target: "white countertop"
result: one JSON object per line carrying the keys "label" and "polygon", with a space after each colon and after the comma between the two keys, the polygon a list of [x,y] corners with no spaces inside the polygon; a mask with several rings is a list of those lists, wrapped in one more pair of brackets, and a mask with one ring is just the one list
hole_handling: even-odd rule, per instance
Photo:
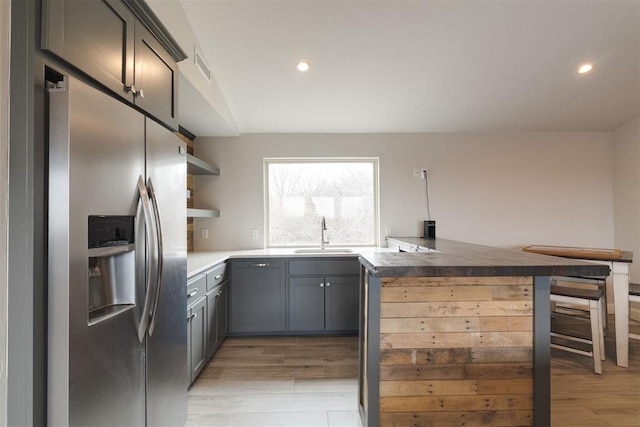
{"label": "white countertop", "polygon": [[[306,249],[304,248],[275,248],[244,250],[212,251],[202,251],[188,252],[187,257],[187,277],[191,277],[212,267],[217,264],[232,258],[256,258],[285,257],[289,258],[296,257],[356,257],[365,252],[388,252],[393,251],[388,248],[374,247],[351,247],[343,249],[348,249],[352,251],[351,253],[334,253],[336,252],[305,254],[294,252],[298,249]],[[332,250],[337,248],[331,248]]]}

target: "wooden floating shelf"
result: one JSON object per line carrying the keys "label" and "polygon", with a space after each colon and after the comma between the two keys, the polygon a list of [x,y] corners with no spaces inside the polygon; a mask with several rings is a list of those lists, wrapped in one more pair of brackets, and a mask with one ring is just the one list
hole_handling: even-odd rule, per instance
{"label": "wooden floating shelf", "polygon": [[215,167],[200,159],[190,154],[187,154],[187,173],[194,175],[220,175],[220,169]]}
{"label": "wooden floating shelf", "polygon": [[187,217],[194,218],[205,218],[220,217],[220,211],[216,209],[203,209],[187,208]]}

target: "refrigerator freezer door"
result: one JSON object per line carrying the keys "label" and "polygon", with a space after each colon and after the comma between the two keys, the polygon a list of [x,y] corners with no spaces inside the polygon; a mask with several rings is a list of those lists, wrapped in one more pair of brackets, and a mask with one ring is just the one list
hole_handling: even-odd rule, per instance
{"label": "refrigerator freezer door", "polygon": [[[145,348],[138,340],[136,326],[139,319],[139,301],[134,308],[89,326],[89,277],[97,272],[89,270],[88,233],[88,217],[96,215],[135,216],[138,204],[136,184],[145,167],[144,116],[77,80],[68,77],[66,91],[49,93],[50,117],[49,209],[48,370],[48,425],[103,426],[142,426],[145,422]],[[135,257],[144,259],[144,238],[135,242]],[[141,281],[136,277],[133,281],[138,287]]]}
{"label": "refrigerator freezer door", "polygon": [[187,415],[187,391],[188,387],[186,321],[186,203],[184,197],[186,185],[186,159],[184,155],[184,143],[172,133],[152,120],[146,119],[147,154],[147,180],[152,182],[163,238],[162,282],[156,304],[152,309],[152,323],[155,322],[152,333],[147,335],[147,426],[175,426],[184,425]]}

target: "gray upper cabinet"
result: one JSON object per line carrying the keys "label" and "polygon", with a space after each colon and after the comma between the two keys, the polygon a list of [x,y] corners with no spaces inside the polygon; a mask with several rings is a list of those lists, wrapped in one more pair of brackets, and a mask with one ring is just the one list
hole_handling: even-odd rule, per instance
{"label": "gray upper cabinet", "polygon": [[133,102],[134,95],[130,88],[134,82],[135,15],[119,0],[45,0],[42,4],[42,21],[41,46],[80,70],[129,102]]}
{"label": "gray upper cabinet", "polygon": [[133,10],[120,0],[43,0],[41,46],[99,83],[124,100],[135,105],[174,130],[178,129],[177,84],[178,77],[176,59],[187,57],[171,55],[164,45],[174,41],[170,36],[163,37],[164,44],[147,28],[161,28],[156,18],[144,2],[128,2],[137,7]]}
{"label": "gray upper cabinet", "polygon": [[136,91],[135,104],[153,116],[176,129],[178,128],[177,101],[178,69],[176,63],[149,31],[138,21],[136,27],[135,60],[135,87]]}
{"label": "gray upper cabinet", "polygon": [[285,262],[266,259],[265,260],[231,261],[231,280],[229,300],[230,307],[229,312],[230,319],[229,332],[235,334],[282,332],[286,330],[286,295]]}

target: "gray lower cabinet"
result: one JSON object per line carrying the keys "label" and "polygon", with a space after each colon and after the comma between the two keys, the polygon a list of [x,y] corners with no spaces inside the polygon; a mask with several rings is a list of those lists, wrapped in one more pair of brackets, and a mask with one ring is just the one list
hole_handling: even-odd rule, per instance
{"label": "gray lower cabinet", "polygon": [[263,259],[247,261],[231,261],[231,282],[229,294],[229,315],[230,319],[229,332],[235,334],[251,333],[266,334],[286,331],[286,293],[285,262],[271,259]]}
{"label": "gray lower cabinet", "polygon": [[203,295],[187,308],[188,318],[187,326],[188,328],[188,360],[190,376],[190,382],[194,381],[197,376],[204,367],[208,359],[207,358],[207,298]]}
{"label": "gray lower cabinet", "polygon": [[288,329],[292,331],[323,332],[353,332],[358,330],[359,299],[358,290],[358,277],[297,277],[289,279],[289,308]]}
{"label": "gray lower cabinet", "polygon": [[288,306],[289,312],[288,325],[288,329],[292,331],[297,331],[324,330],[325,326],[325,284],[323,278],[312,277],[308,278],[290,278],[289,283],[289,297]]}
{"label": "gray lower cabinet", "polygon": [[221,263],[206,271],[189,278],[187,282],[187,313],[188,341],[187,345],[188,351],[187,362],[190,374],[190,383],[194,381],[206,364],[223,342],[228,332],[228,283],[225,263]]}
{"label": "gray lower cabinet", "polygon": [[325,292],[325,329],[328,331],[345,332],[354,332],[358,330],[359,326],[359,276],[355,277],[335,277],[326,279]]}
{"label": "gray lower cabinet", "polygon": [[228,330],[227,313],[228,291],[227,281],[207,292],[207,359],[211,358],[224,340]]}

